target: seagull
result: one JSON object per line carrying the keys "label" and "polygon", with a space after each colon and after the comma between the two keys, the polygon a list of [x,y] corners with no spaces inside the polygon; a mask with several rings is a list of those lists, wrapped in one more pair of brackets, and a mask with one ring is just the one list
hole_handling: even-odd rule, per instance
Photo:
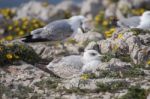
{"label": "seagull", "polygon": [[123,19],[122,19],[117,22],[118,26],[123,27],[135,28],[146,29],[144,30],[150,29],[150,11],[146,11],[141,15],[143,16],[134,16],[129,18]]}
{"label": "seagull", "polygon": [[99,54],[96,50],[86,50],[88,51],[84,53],[83,58],[84,64],[82,68],[82,73],[85,73],[94,72],[102,62],[101,61],[101,60],[103,56]]}
{"label": "seagull", "polygon": [[72,16],[71,18],[67,19],[63,19],[54,21],[50,23],[42,28],[37,28],[39,29],[34,30],[30,33],[31,34],[27,36],[21,41],[28,42],[32,42],[32,41],[34,42],[43,40],[54,41],[62,41],[76,34],[77,32],[78,34],[79,28],[84,34],[85,32],[85,27],[84,22],[86,19],[84,16],[80,15],[78,16]]}
{"label": "seagull", "polygon": [[83,72],[87,70],[92,69],[92,65],[93,67],[96,63],[96,66],[99,62],[100,60],[99,56],[100,57],[99,53],[95,50],[86,50],[83,55],[84,56],[80,55],[72,55],[57,59],[55,59],[46,66],[47,68],[48,69],[56,75],[61,78],[70,78],[76,76],[74,75],[79,75]]}

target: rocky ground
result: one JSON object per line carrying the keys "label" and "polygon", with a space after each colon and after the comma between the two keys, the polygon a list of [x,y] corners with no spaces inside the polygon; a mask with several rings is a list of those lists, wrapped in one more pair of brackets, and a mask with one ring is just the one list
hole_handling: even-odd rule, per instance
{"label": "rocky ground", "polygon": [[[30,18],[32,19],[33,15],[39,18],[43,18],[43,22],[54,18],[60,14],[62,15],[61,18],[66,17],[69,8],[73,13],[69,13],[69,15],[73,15],[81,11],[81,13],[92,19],[91,23],[92,22],[97,24],[91,26],[96,27],[87,33],[83,34],[78,34],[73,38],[69,38],[65,43],[65,49],[61,46],[59,42],[47,42],[29,43],[25,44],[21,42],[9,40],[11,36],[8,36],[4,39],[10,42],[5,42],[0,45],[0,65],[0,98],[3,99],[150,99],[150,30],[135,29],[137,28],[127,29],[116,28],[115,24],[108,23],[114,21],[110,19],[116,17],[118,19],[129,14],[129,16],[133,15],[137,15],[142,12],[134,10],[130,12],[126,9],[137,8],[150,9],[148,8],[143,8],[144,0],[134,0],[130,3],[124,0],[119,0],[117,3],[116,0],[112,2],[109,0],[103,0],[103,2],[99,2],[99,0],[88,0],[84,2],[84,5],[89,5],[89,9],[81,8],[79,5],[69,6],[73,3],[62,3],[58,4],[52,14],[46,15],[45,11],[50,11],[47,9],[53,9],[53,5],[45,5],[43,9],[41,3],[37,2],[34,6],[40,6],[41,11],[34,12],[34,10],[30,12],[24,13],[24,15],[19,15],[21,11],[29,9],[33,3],[33,1],[19,9],[15,8],[18,14],[12,18],[15,20],[22,17],[29,17],[25,15],[31,15]],[[73,55],[81,55],[85,49],[95,49],[103,55],[102,63],[93,71],[88,73],[84,73],[67,79],[65,78],[61,78],[55,75],[50,71],[46,69],[46,65],[54,59],[59,58],[66,56]],[[108,22],[106,21],[107,19],[102,20],[102,16],[111,17]],[[96,8],[97,4],[102,6],[102,8]],[[62,5],[67,5],[62,9],[61,10]],[[105,10],[105,15],[101,11]],[[44,13],[38,16],[36,16],[40,13]],[[2,28],[3,33],[5,28]],[[29,20],[24,22],[31,22]],[[41,24],[39,21],[37,24]],[[113,13],[109,13],[113,11]],[[9,27],[5,29],[9,29]]]}

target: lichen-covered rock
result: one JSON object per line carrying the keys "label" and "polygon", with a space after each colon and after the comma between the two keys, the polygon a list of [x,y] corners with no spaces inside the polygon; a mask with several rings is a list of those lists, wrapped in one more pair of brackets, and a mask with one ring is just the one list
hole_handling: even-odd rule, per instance
{"label": "lichen-covered rock", "polygon": [[84,33],[79,33],[74,36],[74,39],[78,42],[82,44],[83,43],[94,41],[98,41],[103,39],[104,37],[103,38],[102,34],[95,32],[93,32],[89,31],[89,32],[82,34]]}
{"label": "lichen-covered rock", "polygon": [[109,53],[111,53],[117,55],[129,55],[134,64],[144,64],[142,63],[146,64],[146,63],[149,59],[149,53],[150,55],[149,48],[150,48],[149,43],[149,31],[147,31],[140,29],[123,29],[121,30],[115,31],[112,36],[112,37],[105,40],[100,40],[102,41],[97,42],[99,46],[100,52],[104,54]]}
{"label": "lichen-covered rock", "polygon": [[40,55],[42,57],[40,58],[47,59],[51,59],[55,57],[55,56],[60,54],[65,52],[64,51],[61,47],[58,47],[49,45],[46,43],[41,44],[39,43],[34,44],[36,43],[34,43],[29,45],[32,46],[36,53]]}
{"label": "lichen-covered rock", "polygon": [[101,40],[99,43],[99,45],[101,53],[109,53],[111,50],[111,40],[107,39],[109,40]]}

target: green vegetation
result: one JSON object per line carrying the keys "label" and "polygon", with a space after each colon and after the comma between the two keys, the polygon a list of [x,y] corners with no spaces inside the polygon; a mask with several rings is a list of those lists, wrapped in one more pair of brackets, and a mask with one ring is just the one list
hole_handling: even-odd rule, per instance
{"label": "green vegetation", "polygon": [[129,68],[131,69],[126,69],[118,71],[108,70],[100,70],[99,72],[99,76],[95,78],[111,77],[116,78],[120,78],[133,77],[144,76],[145,74],[141,69],[137,68]]}
{"label": "green vegetation", "polygon": [[148,94],[146,90],[141,88],[139,87],[141,86],[133,86],[129,88],[127,94],[126,94],[120,98],[118,99],[146,99]]}
{"label": "green vegetation", "polygon": [[24,99],[29,97],[29,93],[34,93],[34,90],[31,88],[27,86],[23,86],[21,85],[15,86],[18,88],[14,90],[16,91],[12,91],[12,88],[4,86],[4,84],[0,83],[0,98],[2,99],[2,95],[4,94],[9,98],[16,98],[16,97],[20,99]]}
{"label": "green vegetation", "polygon": [[40,88],[41,89],[46,89],[44,88],[52,89],[56,89],[60,80],[56,79],[55,80],[51,80],[51,78],[47,78],[49,79],[45,79],[39,82],[36,82],[35,85],[36,86]]}
{"label": "green vegetation", "polygon": [[128,87],[128,83],[124,81],[120,82],[122,81],[117,81],[119,82],[114,82],[106,83],[98,82],[96,83],[97,87],[96,92],[113,92],[118,90],[125,89]]}
{"label": "green vegetation", "polygon": [[39,61],[40,59],[40,58],[35,52],[32,48],[25,44],[19,43],[14,43],[10,44],[6,44],[8,45],[0,44],[0,66],[9,65],[13,64],[17,61],[20,61],[21,60],[31,64],[33,64]]}

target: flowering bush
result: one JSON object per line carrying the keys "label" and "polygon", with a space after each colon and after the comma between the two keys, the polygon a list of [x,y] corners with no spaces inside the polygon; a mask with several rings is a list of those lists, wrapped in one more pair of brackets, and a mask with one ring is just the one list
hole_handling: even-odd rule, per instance
{"label": "flowering bush", "polygon": [[104,12],[102,11],[100,11],[98,15],[95,17],[95,21],[96,31],[103,33],[106,38],[108,38],[112,36],[112,34],[115,30],[117,19],[118,18],[114,17],[105,18]]}
{"label": "flowering bush", "polygon": [[33,49],[25,44],[17,43],[15,43],[11,44],[13,43],[5,45],[4,44],[0,44],[0,66],[8,65],[9,64],[13,64],[13,63],[18,61],[21,60],[26,62],[29,63],[33,64],[39,61],[40,57],[35,53]]}

